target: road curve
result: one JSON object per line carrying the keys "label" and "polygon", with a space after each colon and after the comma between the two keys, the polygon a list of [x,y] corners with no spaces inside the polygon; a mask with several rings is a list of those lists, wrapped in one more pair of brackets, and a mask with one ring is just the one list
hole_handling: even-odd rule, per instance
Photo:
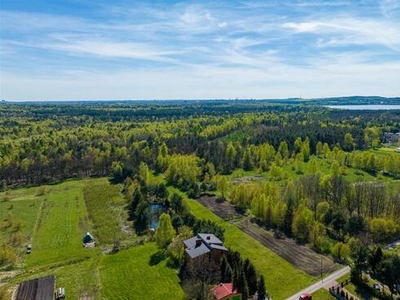
{"label": "road curve", "polygon": [[312,293],[322,288],[327,285],[331,285],[329,284],[332,283],[337,279],[350,272],[350,267],[346,266],[331,274],[325,278],[323,278],[323,281],[320,280],[316,283],[310,286],[290,297],[285,300],[299,300],[300,295],[307,292],[308,293]]}

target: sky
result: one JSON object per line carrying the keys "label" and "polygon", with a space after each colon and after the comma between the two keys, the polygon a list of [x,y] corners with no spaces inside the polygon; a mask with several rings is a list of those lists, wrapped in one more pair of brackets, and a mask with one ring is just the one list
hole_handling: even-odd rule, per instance
{"label": "sky", "polygon": [[224,0],[208,1],[72,0],[0,0],[0,100],[38,100],[213,99],[231,99],[312,98],[357,95],[400,96],[400,0],[362,1],[321,0],[305,1],[296,0],[246,1]]}

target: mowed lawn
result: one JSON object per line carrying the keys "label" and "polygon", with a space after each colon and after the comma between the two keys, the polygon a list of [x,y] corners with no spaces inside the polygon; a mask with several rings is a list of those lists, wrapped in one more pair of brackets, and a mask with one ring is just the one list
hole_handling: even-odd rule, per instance
{"label": "mowed lawn", "polygon": [[90,250],[82,248],[82,238],[85,232],[90,229],[86,207],[83,197],[82,181],[75,180],[65,182],[57,185],[47,186],[46,191],[41,197],[42,198],[37,219],[35,225],[31,240],[32,246],[32,253],[26,256],[26,263],[28,267],[55,263],[59,264],[63,261],[85,257],[89,256]]}
{"label": "mowed lawn", "polygon": [[321,289],[317,291],[313,293],[312,292],[312,296],[313,300],[336,300],[336,298],[330,294],[328,290],[324,289]]}
{"label": "mowed lawn", "polygon": [[192,212],[197,218],[208,219],[216,222],[225,229],[224,237],[225,237],[224,245],[240,252],[242,257],[250,259],[255,266],[258,272],[264,275],[268,292],[275,299],[284,299],[296,293],[316,281],[315,278],[299,270],[282,258],[242,231],[232,224],[224,221],[195,200],[185,199],[190,207]]}
{"label": "mowed lawn", "polygon": [[167,259],[159,259],[159,251],[155,243],[151,242],[144,245],[121,251],[116,254],[106,255],[102,257],[102,261],[100,269],[100,275],[102,286],[101,293],[102,299],[114,300],[137,299],[152,299],[175,300],[184,299],[184,294],[179,284],[179,279],[177,275],[177,270],[167,266]]}

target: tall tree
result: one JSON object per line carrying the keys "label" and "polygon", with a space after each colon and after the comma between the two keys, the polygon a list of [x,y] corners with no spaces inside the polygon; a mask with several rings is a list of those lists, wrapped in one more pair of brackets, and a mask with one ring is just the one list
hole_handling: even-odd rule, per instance
{"label": "tall tree", "polygon": [[155,238],[156,242],[159,247],[164,248],[171,242],[175,232],[171,222],[170,214],[162,213],[159,219],[159,224],[156,230],[155,234]]}

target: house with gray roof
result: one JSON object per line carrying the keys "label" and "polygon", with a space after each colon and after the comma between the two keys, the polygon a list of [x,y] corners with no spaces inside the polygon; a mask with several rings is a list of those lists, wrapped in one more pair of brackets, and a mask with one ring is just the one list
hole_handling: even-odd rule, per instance
{"label": "house with gray roof", "polygon": [[204,233],[200,233],[195,236],[191,238],[184,241],[185,249],[186,259],[193,260],[202,257],[207,254],[208,256],[213,258],[215,262],[219,262],[220,259],[224,253],[228,252],[228,248],[224,247],[222,241],[217,237],[213,234]]}

